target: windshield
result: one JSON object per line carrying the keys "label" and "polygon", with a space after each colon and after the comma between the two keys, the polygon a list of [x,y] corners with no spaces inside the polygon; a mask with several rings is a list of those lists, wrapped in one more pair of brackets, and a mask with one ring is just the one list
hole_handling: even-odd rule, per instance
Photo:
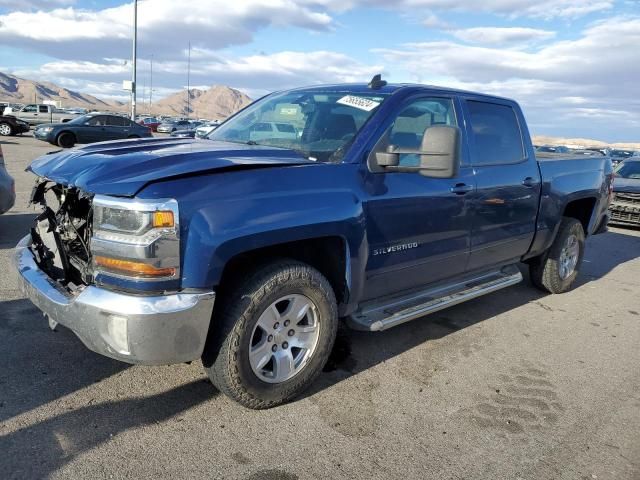
{"label": "windshield", "polygon": [[347,92],[329,91],[300,90],[270,95],[256,102],[221,125],[206,137],[212,140],[287,148],[298,151],[306,157],[319,161],[339,161],[358,132],[373,113],[386,98],[386,94],[368,92],[353,94]]}
{"label": "windshield", "polygon": [[616,168],[615,173],[616,177],[619,177],[629,179],[640,179],[640,161],[630,161],[628,162],[623,162]]}

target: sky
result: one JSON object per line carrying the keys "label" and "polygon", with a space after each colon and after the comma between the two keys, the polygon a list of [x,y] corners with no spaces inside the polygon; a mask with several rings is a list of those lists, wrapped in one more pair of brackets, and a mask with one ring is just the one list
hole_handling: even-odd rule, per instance
{"label": "sky", "polygon": [[[430,84],[484,92],[516,99],[523,108],[533,134],[590,138],[608,141],[640,141],[640,0],[187,0],[138,0],[138,105],[149,97],[151,60],[153,64],[153,98],[160,98],[187,86],[187,48],[191,42],[191,88],[222,84],[240,89],[254,98],[275,90],[323,83],[366,82],[377,72],[390,82]],[[121,82],[131,77],[132,3],[119,0],[0,0],[0,71],[35,80],[54,82],[64,87],[108,99],[128,99]]]}

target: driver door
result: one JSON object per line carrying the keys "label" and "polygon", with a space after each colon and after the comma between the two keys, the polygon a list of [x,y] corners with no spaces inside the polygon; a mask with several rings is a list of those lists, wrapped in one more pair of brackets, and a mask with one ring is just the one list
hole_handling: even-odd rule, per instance
{"label": "driver door", "polygon": [[[366,280],[363,301],[435,283],[464,273],[469,256],[471,228],[469,218],[470,203],[469,196],[475,189],[474,171],[467,163],[466,147],[463,142],[462,163],[456,178],[445,179],[429,178],[417,173],[385,172],[370,171],[366,180],[366,189],[369,195],[364,207],[369,254],[366,270]],[[400,110],[373,151],[384,151],[389,144],[409,150],[419,148],[425,131],[433,125],[457,125],[457,104],[452,97],[419,97],[409,100]],[[419,166],[419,156],[414,154],[401,154],[400,166]]]}

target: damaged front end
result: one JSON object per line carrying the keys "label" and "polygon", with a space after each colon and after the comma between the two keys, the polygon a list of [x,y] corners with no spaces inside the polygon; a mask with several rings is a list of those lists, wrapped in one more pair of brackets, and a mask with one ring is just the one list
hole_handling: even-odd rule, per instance
{"label": "damaged front end", "polygon": [[43,179],[38,179],[31,195],[30,204],[37,204],[43,206],[43,211],[36,219],[35,225],[31,230],[31,250],[39,267],[51,278],[72,292],[84,285],[92,283],[93,279],[91,251],[89,247],[92,234],[92,196],[74,187],[68,187]]}

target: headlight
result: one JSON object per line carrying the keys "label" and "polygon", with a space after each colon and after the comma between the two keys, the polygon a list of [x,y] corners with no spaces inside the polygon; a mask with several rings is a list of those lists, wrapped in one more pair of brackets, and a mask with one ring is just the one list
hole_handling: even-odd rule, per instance
{"label": "headlight", "polygon": [[93,201],[93,234],[91,242],[94,269],[99,273],[138,279],[158,279],[177,278],[180,264],[179,251],[179,220],[177,203],[174,199],[160,200],[117,199],[96,194]]}
{"label": "headlight", "polygon": [[52,131],[53,129],[53,127],[42,127],[37,130],[41,133],[48,133]]}

